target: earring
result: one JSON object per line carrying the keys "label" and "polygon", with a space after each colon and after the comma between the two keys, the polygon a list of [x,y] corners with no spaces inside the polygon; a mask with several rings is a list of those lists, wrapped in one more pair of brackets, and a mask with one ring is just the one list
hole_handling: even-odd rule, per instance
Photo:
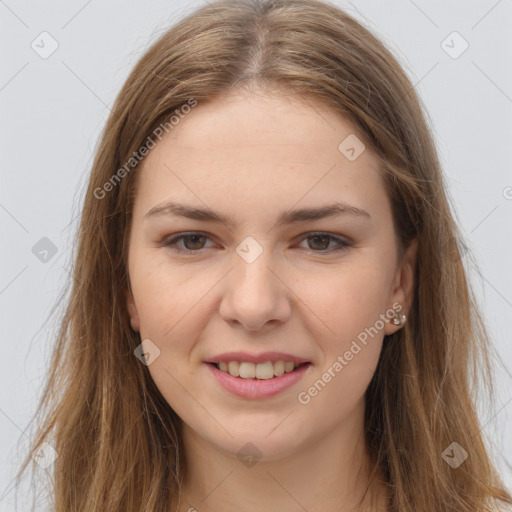
{"label": "earring", "polygon": [[393,318],[393,324],[398,325],[404,325],[407,319],[406,315],[401,313],[395,313],[395,315]]}

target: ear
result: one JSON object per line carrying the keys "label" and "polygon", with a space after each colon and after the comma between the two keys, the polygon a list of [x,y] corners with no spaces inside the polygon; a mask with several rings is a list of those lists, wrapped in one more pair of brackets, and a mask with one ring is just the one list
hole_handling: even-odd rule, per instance
{"label": "ear", "polygon": [[[391,304],[398,303],[402,305],[400,312],[408,316],[413,301],[415,283],[414,280],[416,265],[418,245],[418,239],[414,238],[410,243],[406,250],[401,263],[396,272],[391,297]],[[392,334],[403,326],[398,326],[389,321],[384,328],[384,333],[388,335]]]}
{"label": "ear", "polygon": [[139,332],[140,330],[140,325],[138,312],[135,304],[131,290],[126,290],[125,294],[126,296],[128,314],[129,312],[131,326],[134,331]]}

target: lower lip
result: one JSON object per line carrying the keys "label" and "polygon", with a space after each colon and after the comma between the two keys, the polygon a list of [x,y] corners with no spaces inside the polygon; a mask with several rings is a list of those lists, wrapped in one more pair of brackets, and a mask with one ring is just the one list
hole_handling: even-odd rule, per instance
{"label": "lower lip", "polygon": [[245,398],[265,398],[274,396],[289,388],[301,380],[305,373],[311,365],[310,363],[303,364],[293,371],[271,379],[260,380],[258,379],[245,379],[238,377],[234,377],[228,373],[220,370],[215,365],[208,363],[204,363],[207,365],[219,384],[226,390],[237,396]]}

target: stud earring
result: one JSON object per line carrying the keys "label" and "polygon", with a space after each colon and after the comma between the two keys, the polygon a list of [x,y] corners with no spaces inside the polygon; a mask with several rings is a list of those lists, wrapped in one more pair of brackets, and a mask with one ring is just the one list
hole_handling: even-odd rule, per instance
{"label": "stud earring", "polygon": [[393,318],[393,324],[398,325],[404,325],[407,319],[406,315],[401,313],[395,313],[395,315]]}

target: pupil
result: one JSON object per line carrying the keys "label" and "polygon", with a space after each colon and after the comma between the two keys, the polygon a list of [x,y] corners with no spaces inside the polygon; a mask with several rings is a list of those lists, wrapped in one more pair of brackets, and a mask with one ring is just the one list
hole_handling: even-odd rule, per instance
{"label": "pupil", "polygon": [[[315,244],[318,239],[323,239],[326,243],[324,244],[320,244],[323,246],[319,248],[322,249],[326,249],[328,246],[330,237],[326,235],[314,235],[310,237],[311,239],[315,240]],[[316,247],[312,247],[313,249]],[[311,248],[311,243],[310,246]]]}
{"label": "pupil", "polygon": [[186,242],[192,240],[199,238],[204,238],[204,235],[188,235],[187,239],[186,237],[185,240],[185,246],[189,249],[200,249],[201,244],[199,244],[199,247],[195,246],[193,241],[192,244],[193,247],[190,247],[190,244]]}

